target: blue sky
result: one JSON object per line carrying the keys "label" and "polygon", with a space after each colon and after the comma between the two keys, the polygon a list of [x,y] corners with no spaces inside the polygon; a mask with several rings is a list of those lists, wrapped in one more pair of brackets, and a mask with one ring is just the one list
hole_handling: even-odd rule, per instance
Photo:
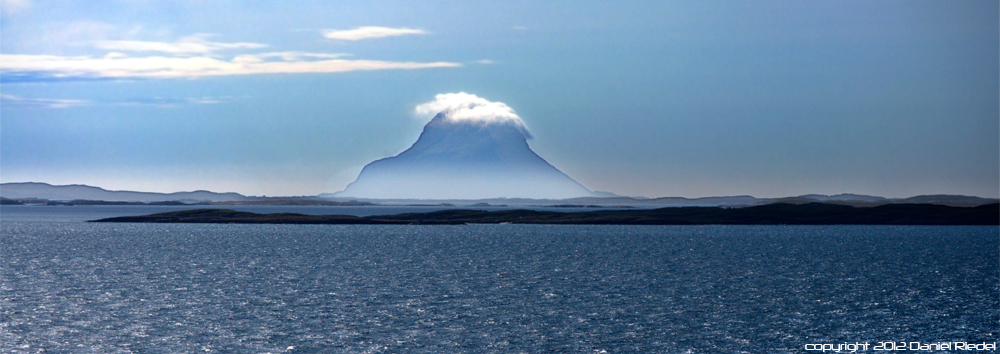
{"label": "blue sky", "polygon": [[513,107],[534,137],[529,144],[541,156],[590,189],[637,196],[685,196],[746,195],[774,197],[816,193],[855,193],[897,197],[940,193],[998,197],[1000,193],[1000,10],[996,1],[710,1],[646,2],[560,1],[538,2],[293,1],[275,2],[121,0],[79,2],[28,0],[1,0],[0,27],[0,181],[31,181],[162,192],[202,189],[257,195],[311,195],[342,190],[367,162],[399,153],[415,141],[428,117],[414,113],[414,108],[442,93],[466,92]]}

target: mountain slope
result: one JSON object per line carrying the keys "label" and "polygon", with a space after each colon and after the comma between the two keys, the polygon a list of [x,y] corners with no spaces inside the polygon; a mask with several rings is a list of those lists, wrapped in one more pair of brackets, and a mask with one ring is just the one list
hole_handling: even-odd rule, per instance
{"label": "mountain slope", "polygon": [[562,199],[594,195],[590,191],[554,167],[531,150],[527,143],[527,133],[522,126],[509,122],[484,122],[448,119],[445,113],[439,113],[427,124],[419,138],[410,148],[396,156],[375,161],[365,166],[356,181],[334,196],[341,197],[415,199],[463,199],[508,198]]}

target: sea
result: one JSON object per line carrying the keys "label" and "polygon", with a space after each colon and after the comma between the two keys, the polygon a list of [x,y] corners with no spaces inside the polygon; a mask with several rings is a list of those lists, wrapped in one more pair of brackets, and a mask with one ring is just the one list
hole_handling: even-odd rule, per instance
{"label": "sea", "polygon": [[[1,206],[0,211],[0,353],[736,353],[887,352],[954,353],[992,352],[1000,338],[1000,231],[997,226],[730,226],[447,225],[286,225],[86,223],[99,218],[180,210],[188,206]],[[244,206],[228,208],[257,212],[370,215],[439,210],[446,207],[342,207]]]}

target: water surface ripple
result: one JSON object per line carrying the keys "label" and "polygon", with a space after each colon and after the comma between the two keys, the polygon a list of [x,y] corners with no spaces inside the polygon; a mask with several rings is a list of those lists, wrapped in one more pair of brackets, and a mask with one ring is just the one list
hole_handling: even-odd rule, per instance
{"label": "water surface ripple", "polygon": [[215,352],[541,352],[796,353],[806,344],[875,341],[997,341],[1000,316],[1000,264],[997,227],[801,226],[572,226],[532,225],[400,226],[327,225],[190,225],[53,223],[4,221],[0,241],[0,352],[137,353]]}

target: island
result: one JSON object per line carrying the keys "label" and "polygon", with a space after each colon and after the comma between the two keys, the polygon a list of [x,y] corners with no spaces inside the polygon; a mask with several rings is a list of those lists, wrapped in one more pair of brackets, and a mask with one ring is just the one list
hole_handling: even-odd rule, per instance
{"label": "island", "polygon": [[360,217],[347,215],[310,215],[294,213],[261,214],[223,209],[200,209],[170,212],[139,216],[116,217],[89,221],[96,222],[141,223],[222,223],[245,224],[394,224],[411,225],[500,224],[568,224],[591,225],[708,225],[712,224],[735,225],[924,225],[1000,225],[1000,204],[996,203],[973,207],[955,207],[926,204],[890,204],[874,207],[857,207],[820,203],[797,204],[775,203],[764,205],[740,208],[702,207],[674,207],[638,210],[604,210],[584,212],[558,212],[517,209],[496,211],[457,209],[430,212]]}

